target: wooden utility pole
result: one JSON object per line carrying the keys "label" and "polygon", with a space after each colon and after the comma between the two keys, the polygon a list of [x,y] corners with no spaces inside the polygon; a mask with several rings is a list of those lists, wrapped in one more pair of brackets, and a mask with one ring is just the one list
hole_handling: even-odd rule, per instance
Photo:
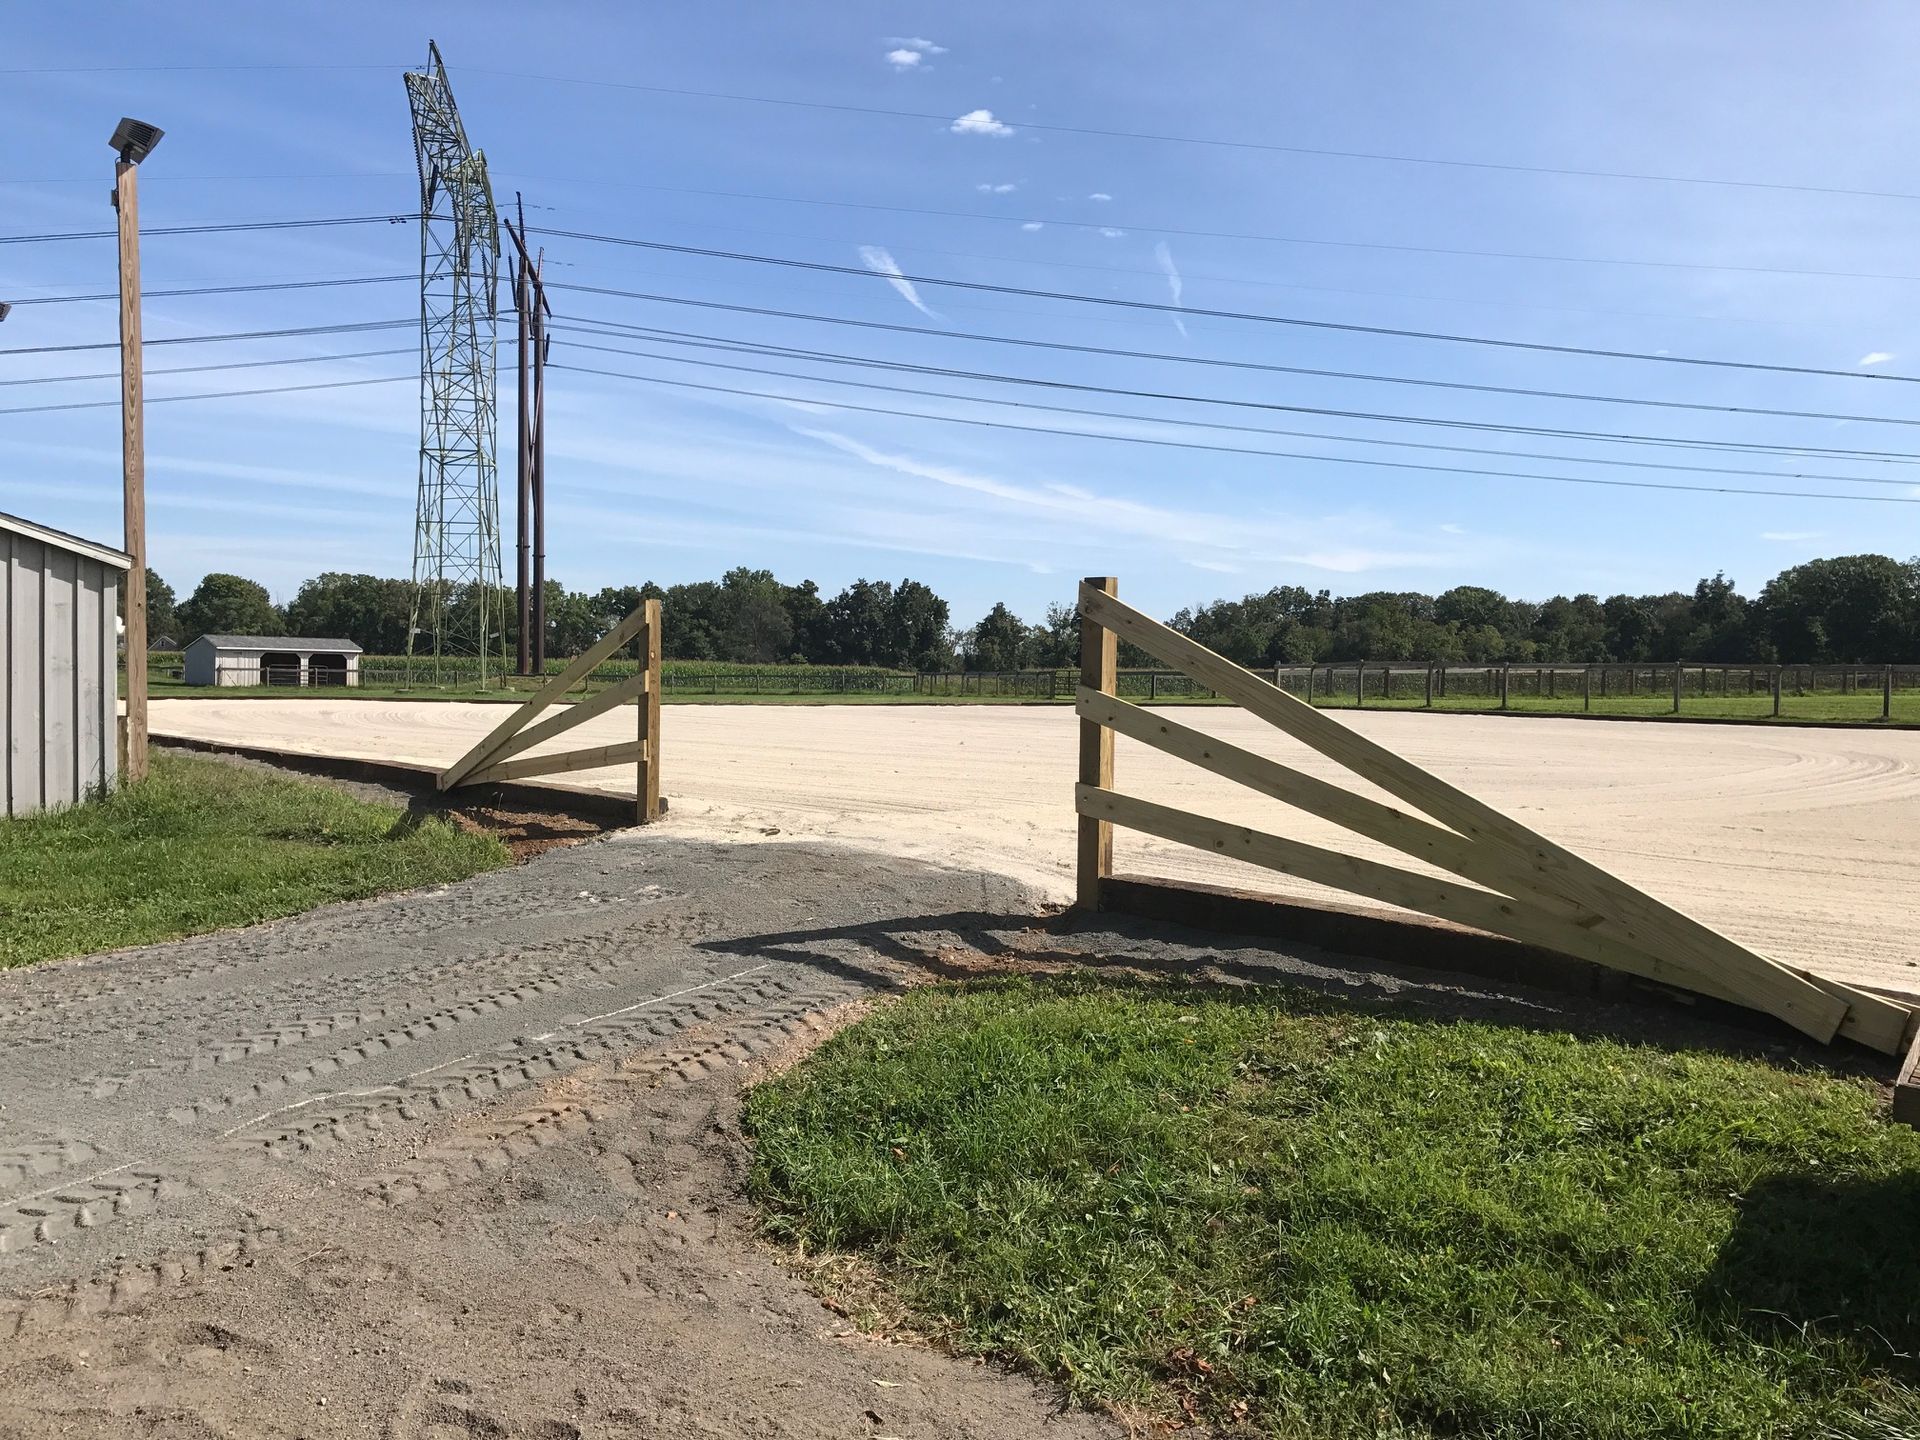
{"label": "wooden utility pole", "polygon": [[116,165],[114,201],[118,222],[119,318],[121,347],[124,547],[132,562],[127,573],[125,602],[126,744],[124,779],[130,783],[144,779],[148,772],[148,690],[143,413],[143,370],[138,237],[137,162],[124,152]]}

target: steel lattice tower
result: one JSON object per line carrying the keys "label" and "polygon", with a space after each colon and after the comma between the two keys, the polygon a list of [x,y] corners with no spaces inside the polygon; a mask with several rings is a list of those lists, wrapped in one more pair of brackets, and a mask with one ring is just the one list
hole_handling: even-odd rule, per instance
{"label": "steel lattice tower", "polygon": [[[496,457],[495,296],[499,246],[494,204],[484,154],[469,146],[436,44],[430,43],[428,64],[405,75],[421,184],[421,433],[413,569],[414,596],[407,652],[411,662],[418,637],[430,637],[436,683],[448,660],[477,661],[482,682],[503,638]],[[448,679],[467,672],[465,664],[447,667]]]}

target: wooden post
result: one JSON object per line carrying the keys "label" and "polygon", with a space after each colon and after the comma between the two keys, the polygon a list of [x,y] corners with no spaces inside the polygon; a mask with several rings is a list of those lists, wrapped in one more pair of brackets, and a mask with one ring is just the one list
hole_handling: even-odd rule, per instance
{"label": "wooden post", "polygon": [[1502,662],[1499,673],[1499,707],[1502,711],[1509,709],[1510,683],[1510,662]]}
{"label": "wooden post", "polygon": [[1592,694],[1593,668],[1590,664],[1583,668],[1583,710],[1590,712],[1592,708]]}
{"label": "wooden post", "polygon": [[658,820],[660,813],[660,697],[662,628],[660,600],[648,599],[644,601],[645,619],[642,635],[642,662],[647,679],[646,689],[639,698],[637,737],[640,747],[636,780],[636,822],[644,824]]}
{"label": "wooden post", "polygon": [[[1079,818],[1077,869],[1077,904],[1085,910],[1101,909],[1101,882],[1112,873],[1112,822],[1081,814]],[[1104,695],[1114,695],[1117,688],[1117,635],[1083,613],[1081,621],[1081,685]],[[1096,722],[1084,719],[1080,723],[1079,784],[1112,790],[1114,780],[1114,732]],[[1116,577],[1090,577],[1083,583],[1110,597],[1118,594]]]}
{"label": "wooden post", "polygon": [[114,200],[118,221],[119,317],[121,347],[124,548],[133,560],[125,578],[126,736],[124,780],[130,783],[144,779],[148,772],[148,693],[143,412],[143,372],[136,164],[123,158],[116,165]]}
{"label": "wooden post", "polygon": [[1364,661],[1356,662],[1356,708],[1363,708],[1365,699],[1364,692]]}
{"label": "wooden post", "polygon": [[1681,709],[1683,678],[1684,671],[1682,666],[1676,661],[1673,678],[1672,713],[1679,714]]}
{"label": "wooden post", "polygon": [[1894,678],[1894,670],[1892,664],[1888,664],[1883,667],[1883,709],[1882,718],[1888,720],[1892,719],[1892,709]]}
{"label": "wooden post", "polygon": [[1783,668],[1777,665],[1772,668],[1771,679],[1771,687],[1772,717],[1777,718],[1781,715],[1783,680]]}
{"label": "wooden post", "polygon": [[1425,708],[1433,708],[1434,698],[1435,665],[1430,662],[1426,670],[1424,702]]}
{"label": "wooden post", "polygon": [[1149,701],[1156,701],[1158,697],[1158,671],[1149,671]]}

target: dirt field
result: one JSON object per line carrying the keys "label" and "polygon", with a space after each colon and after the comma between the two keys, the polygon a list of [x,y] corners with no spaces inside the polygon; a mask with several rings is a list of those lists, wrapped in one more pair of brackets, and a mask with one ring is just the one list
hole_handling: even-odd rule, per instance
{"label": "dirt field", "polygon": [[[1920,993],[1920,944],[1911,898],[1920,886],[1920,733],[1605,723],[1383,713],[1340,717],[1522,820],[1765,952],[1844,979]],[[674,835],[737,841],[824,840],[1013,877],[1059,899],[1071,894],[1076,719],[1064,709],[676,706],[665,713],[663,776]],[[500,720],[498,706],[364,702],[171,700],[152,705],[154,732],[312,753],[445,764]],[[1214,816],[1407,864],[1405,860],[1122,738],[1116,768],[1121,790]],[[1312,888],[1236,862],[1118,831],[1118,869],[1280,891]],[[1181,720],[1331,779],[1341,773],[1242,711],[1187,709]],[[550,749],[607,743],[631,737],[632,710],[590,722]],[[566,777],[572,783],[631,791],[631,767]]]}

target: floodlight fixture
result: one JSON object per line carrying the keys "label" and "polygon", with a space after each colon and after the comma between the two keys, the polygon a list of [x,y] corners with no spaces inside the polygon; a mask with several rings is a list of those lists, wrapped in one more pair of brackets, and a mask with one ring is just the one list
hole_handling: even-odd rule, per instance
{"label": "floodlight fixture", "polygon": [[0,321],[4,321],[8,316],[13,308],[11,304],[6,302],[0,302]]}
{"label": "floodlight fixture", "polygon": [[123,162],[137,165],[143,161],[159,143],[164,133],[159,127],[128,117],[123,117],[110,140],[110,145],[119,155]]}

